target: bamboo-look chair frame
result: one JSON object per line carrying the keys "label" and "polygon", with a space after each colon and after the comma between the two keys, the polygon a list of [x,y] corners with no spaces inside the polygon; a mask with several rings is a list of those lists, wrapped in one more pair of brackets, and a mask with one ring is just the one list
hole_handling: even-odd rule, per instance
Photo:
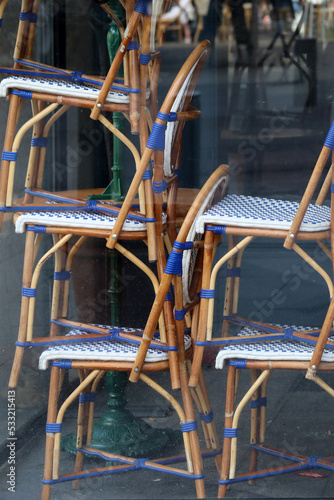
{"label": "bamboo-look chair frame", "polygon": [[[161,135],[169,116],[170,111],[172,104],[184,81],[184,77],[185,73],[189,73],[190,69],[196,64],[196,68],[192,77],[192,81],[189,90],[189,97],[187,100],[189,104],[194,89],[205,61],[207,57],[210,44],[208,41],[203,41],[198,45],[190,55],[175,79],[161,107],[161,114],[157,116],[152,131],[157,136]],[[112,249],[117,241],[119,234],[132,204],[133,199],[144,174],[147,162],[151,155],[150,148],[147,146],[142,156],[141,163],[132,181],[124,201],[119,215],[114,227],[112,235],[108,238],[107,246]],[[196,117],[192,111],[188,111],[184,106],[185,111],[176,114],[178,120],[191,119]]]}
{"label": "bamboo-look chair frame", "polygon": [[[45,77],[50,73],[54,79],[58,75],[53,73],[56,69],[60,78],[64,75],[74,73],[67,70],[59,70],[50,66],[40,65],[26,59],[21,59],[25,54],[23,47],[27,49],[27,40],[29,40],[28,46],[32,49],[33,34],[29,26],[37,23],[31,22],[29,17],[25,17],[20,20],[14,57],[16,69],[26,65],[30,67],[43,69]],[[4,151],[11,151],[12,142],[21,107],[21,96],[25,96],[25,92],[20,92],[18,96],[10,95],[11,105],[10,105]],[[77,99],[72,97],[52,95],[47,93],[33,92],[30,98],[39,102],[63,103],[68,106],[93,107],[93,101],[90,102],[85,99]],[[3,160],[2,169],[0,197],[0,206],[5,206],[5,198],[7,201],[7,205],[11,206],[13,179],[11,179],[9,189],[9,194],[5,195],[8,174],[9,160]],[[109,111],[116,111],[125,113],[131,119],[131,115],[136,116],[136,124],[139,119],[139,113],[135,110],[131,92],[130,94],[130,104],[111,106],[108,103],[102,108]],[[32,8],[27,0],[23,0],[22,7],[23,14],[30,14],[31,8],[36,17],[40,0],[36,0]],[[137,50],[130,50],[131,68],[131,74],[138,74]],[[116,17],[108,6],[102,6],[114,19]],[[143,189],[141,186],[141,207],[145,214],[143,195]],[[35,107],[34,117],[37,125],[38,119],[38,114]],[[28,76],[35,76],[39,74],[27,70]],[[137,90],[139,88],[139,80],[137,77],[135,82]],[[104,79],[88,76],[88,78],[94,78],[101,81],[101,86]],[[31,58],[31,50],[28,51],[27,56]],[[118,84],[117,89],[122,88],[122,84]],[[146,86],[142,85],[146,96]],[[44,116],[42,112],[39,119],[43,119]],[[118,21],[117,25],[122,29],[121,25]],[[24,36],[28,29],[29,35]],[[9,74],[14,70],[8,69]],[[35,158],[38,154],[30,155]],[[145,1],[140,2],[145,6]],[[124,90],[128,88],[125,85]],[[138,101],[138,95],[135,99]],[[144,64],[148,64],[147,60]],[[144,16],[145,20],[148,18]]]}
{"label": "bamboo-look chair frame", "polygon": [[[187,428],[184,442],[186,453],[185,458],[188,465],[188,472],[182,472],[183,477],[194,478],[198,498],[205,498],[205,493],[202,472],[202,463],[195,423],[195,415],[191,400],[191,392],[188,386],[186,361],[190,353],[184,351],[184,320],[177,316],[166,315],[164,305],[166,301],[171,308],[171,300],[165,300],[173,278],[175,289],[175,310],[182,310],[183,304],[181,278],[177,278],[177,270],[172,270],[173,265],[162,277],[148,322],[142,337],[138,353],[152,344],[153,330],[152,317],[156,318],[154,329],[163,310],[167,332],[174,331],[178,348],[176,358],[163,363],[141,363],[139,374],[137,362],[135,369],[136,376],[162,395],[173,405],[179,416],[183,429]],[[130,470],[134,468],[147,468],[163,472],[180,474],[180,470],[162,464],[161,460],[142,460],[139,465],[137,460],[119,456],[109,453],[103,453],[104,458],[119,461],[122,465],[86,471],[82,471],[84,455],[98,453],[100,457],[102,453],[89,447],[92,425],[93,403],[89,403],[90,408],[84,408],[84,395],[79,401],[78,434],[78,449],[74,474],[59,475],[59,447],[61,427],[65,411],[79,394],[85,394],[93,382],[92,392],[95,392],[100,377],[108,370],[130,371],[134,367],[132,363],[122,362],[87,361],[83,360],[77,361],[73,360],[70,368],[78,368],[81,372],[79,385],[58,410],[59,380],[61,370],[66,367],[60,362],[53,362],[51,373],[46,444],[46,455],[42,499],[49,500],[51,484],[58,481],[75,480],[92,475],[99,475],[114,471]],[[224,166],[218,168],[205,184],[193,204],[181,228],[177,241],[175,253],[184,242],[198,210],[222,186],[226,187],[229,175],[229,168]],[[218,439],[212,422],[208,396],[205,387],[204,380],[201,375],[199,387],[192,394],[195,402],[203,416],[206,442],[212,450],[202,452],[203,456],[217,456],[219,449]],[[183,410],[173,397],[142,372],[160,370],[168,368],[173,379],[172,372],[177,372],[183,399]],[[86,420],[84,415],[88,416],[89,423],[85,425]],[[83,446],[87,435],[87,446]],[[167,464],[174,460],[165,459]],[[171,338],[167,336],[167,345]],[[175,363],[174,370],[170,366]],[[220,465],[219,458],[216,465]],[[180,457],[175,457],[178,462]]]}
{"label": "bamboo-look chair frame", "polygon": [[[196,387],[198,369],[201,365],[205,346],[209,344],[224,345],[239,340],[233,336],[228,336],[229,324],[234,322],[246,324],[246,320],[237,317],[240,276],[236,276],[233,270],[240,269],[242,257],[245,250],[255,237],[267,237],[284,240],[284,248],[292,249],[323,278],[327,286],[330,298],[334,295],[333,278],[312,258],[298,245],[297,241],[316,241],[327,256],[333,261],[333,247],[329,248],[324,244],[324,240],[331,240],[331,230],[312,232],[301,231],[300,226],[317,187],[333,148],[333,137],[334,125],[332,125],[313,171],[294,219],[289,230],[271,230],[259,228],[224,226],[224,232],[228,239],[228,252],[213,266],[214,253],[212,249],[214,244],[221,236],[215,234],[215,229],[219,233],[218,226],[207,225],[205,233],[205,261],[202,288],[208,292],[201,298],[201,311],[198,330],[198,337],[196,342],[190,382],[191,387]],[[214,294],[216,286],[216,280],[218,272],[226,262],[229,271],[226,283],[224,303],[224,316],[222,336],[212,339],[213,314],[215,301]],[[324,346],[331,346],[333,342],[327,341],[331,326],[330,321],[327,321],[318,332],[322,339],[322,343],[318,342],[306,332],[294,332],[295,340],[306,338],[314,343],[315,350],[305,377],[310,378],[315,374]],[[332,166],[333,162],[332,158],[330,167],[316,199],[315,205],[323,205],[332,182],[333,170]],[[275,333],[269,325],[260,324],[256,322],[249,322],[249,324],[262,329],[262,340],[267,341],[269,335],[271,340],[283,338],[280,332]],[[331,205],[331,220],[333,220],[333,199]],[[254,341],[254,337],[250,336],[248,342]]]}
{"label": "bamboo-look chair frame", "polygon": [[[330,470],[334,470],[332,457],[327,458],[302,456],[291,451],[287,452],[265,445],[266,409],[265,405],[269,376],[276,370],[297,370],[306,371],[310,365],[308,361],[270,361],[251,359],[244,360],[240,359],[235,360],[231,357],[228,361],[228,369],[226,393],[225,414],[223,451],[218,493],[218,498],[225,498],[228,486],[235,482],[246,481],[252,482],[257,479],[293,472],[318,468]],[[238,424],[241,412],[245,406],[252,399],[250,444],[252,448],[251,452],[249,473],[236,473],[237,445],[237,434]],[[235,373],[241,369],[249,369],[251,374],[251,386],[238,404],[235,403],[237,382]],[[282,465],[278,467],[267,469],[256,470],[257,456],[259,452],[286,459],[290,461],[289,465]],[[312,373],[312,380],[332,397],[334,396],[334,389],[330,386],[317,374]],[[326,372],[334,370],[334,362],[320,362],[317,369]],[[334,317],[333,312],[329,310],[326,320],[333,322]]]}
{"label": "bamboo-look chair frame", "polygon": [[[33,258],[37,253],[34,233],[39,234],[39,226],[29,225],[27,229],[22,289],[27,291],[22,297],[21,318],[17,344],[10,381],[10,386],[14,388],[17,384],[24,350],[27,345],[44,344],[48,341],[44,338],[33,339],[33,331],[34,297],[37,284],[37,279],[33,279]],[[193,66],[186,65],[187,71],[184,71],[182,79],[178,78],[179,82],[188,82],[186,89],[186,97],[183,104],[186,111],[179,112],[177,118],[181,119],[171,147],[175,168],[179,169],[180,163],[183,127],[186,119],[197,118],[200,114],[194,107],[187,110],[198,76],[197,72],[193,71]],[[108,239],[110,235],[110,230],[51,226],[46,225],[41,231],[57,236],[53,247],[42,257],[38,268],[53,255],[73,236],[104,238]],[[159,280],[162,277],[166,263],[164,237],[168,229],[162,222],[163,198],[160,188],[152,200],[152,208],[148,209],[147,213],[153,213],[154,219],[154,239]],[[175,239],[176,202],[178,181],[178,177],[175,173],[167,179],[166,188],[170,185],[170,192],[168,197],[167,210],[169,221],[169,238],[172,244]],[[150,146],[145,148],[154,156],[154,183],[159,186],[163,183],[163,150],[156,150],[152,140]],[[121,231],[120,240],[145,240],[150,245],[147,231]],[[209,44],[208,42],[203,42],[199,48],[195,50],[196,58],[192,57],[195,69],[198,70],[198,58],[202,56],[205,61]],[[49,342],[61,342],[57,328],[53,325],[51,329]],[[178,94],[173,86],[166,98],[169,108]],[[86,207],[85,201],[72,198],[72,202],[78,210]],[[58,307],[54,307],[50,318],[54,321],[59,319]],[[164,314],[168,316],[169,324],[172,319],[172,311],[167,303]],[[167,332],[164,341],[173,342],[173,332]],[[179,379],[172,374],[173,386],[178,388],[180,383]],[[70,268],[59,269],[56,261],[55,273],[63,271],[68,275]],[[59,195],[59,209],[68,207]],[[99,118],[106,127],[104,115],[100,114]],[[142,125],[144,138],[148,126]],[[109,211],[104,205],[96,203],[103,210]],[[63,319],[66,315],[66,309],[59,315]],[[136,259],[136,265],[142,269],[140,261]],[[137,169],[142,168],[143,161],[141,159]],[[57,195],[52,195],[53,200],[58,200]],[[45,210],[50,210],[50,205],[45,205]],[[68,296],[68,285],[64,287]],[[115,207],[116,212],[120,212],[120,208]],[[37,189],[31,193],[37,195]],[[153,253],[149,251],[149,260]],[[163,331],[162,325],[160,321],[160,330]],[[150,166],[146,162],[145,169]],[[187,80],[190,73],[191,81]],[[136,212],[130,211],[129,216],[132,212],[136,216]],[[40,195],[46,195],[43,190]],[[172,351],[169,356],[175,356]],[[36,243],[40,245],[40,238]],[[179,85],[182,91],[184,86]],[[41,208],[35,207],[38,212]],[[120,250],[120,245],[115,246]],[[132,262],[135,256],[131,256]]]}

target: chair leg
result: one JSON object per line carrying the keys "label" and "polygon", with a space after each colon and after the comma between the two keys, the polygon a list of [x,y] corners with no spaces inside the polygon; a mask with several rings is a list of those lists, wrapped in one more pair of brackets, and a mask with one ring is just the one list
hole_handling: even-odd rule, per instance
{"label": "chair leg", "polygon": [[[56,422],[57,414],[58,399],[59,377],[60,369],[53,366],[51,370],[49,399],[48,406],[47,422],[50,423]],[[55,433],[46,433],[45,460],[43,481],[49,481],[52,479],[53,463],[54,442],[55,438]],[[41,500],[49,500],[51,492],[51,485],[43,483]]]}
{"label": "chair leg", "polygon": [[[201,476],[203,476],[203,467],[198,436],[197,429],[189,432],[190,445],[192,454],[194,471],[195,476],[199,476],[201,477],[195,480],[195,483],[197,498],[205,498],[205,491],[204,480]],[[181,389],[184,409],[187,422],[195,422],[195,417],[190,390],[188,383],[188,378],[185,363],[180,358],[180,369]]]}
{"label": "chair leg", "polygon": [[[227,383],[226,393],[225,414],[225,421],[224,428],[228,429],[232,428],[233,414],[234,410],[235,390],[235,378],[236,370],[234,366],[229,366],[228,370]],[[229,477],[229,473],[231,453],[231,437],[226,436],[224,435],[223,447],[222,460],[222,464],[220,476],[220,481],[226,481]],[[219,484],[218,493],[218,498],[225,498],[227,490],[227,484]]]}
{"label": "chair leg", "polygon": [[[257,444],[259,440],[259,436],[260,418],[259,410],[257,402],[259,401],[260,388],[254,392],[251,401],[251,421],[250,444]],[[258,453],[254,448],[251,449],[250,468],[250,472],[254,472],[256,470]],[[259,375],[259,370],[250,370],[251,374],[252,384],[254,384]],[[254,480],[250,480],[248,484],[254,484]]]}
{"label": "chair leg", "polygon": [[[6,134],[4,144],[4,152],[11,152],[15,134],[19,109],[20,100],[19,96],[13,95],[11,97],[7,123],[6,130]],[[7,191],[7,187],[9,171],[10,159],[3,159],[1,164],[0,177],[0,207],[4,207],[6,203]],[[2,226],[3,216],[4,212],[0,212],[0,231]]]}
{"label": "chair leg", "polygon": [[[89,405],[88,401],[87,396],[89,392],[87,386],[84,391],[80,394],[79,399],[79,403],[77,423],[77,440],[76,444],[77,448],[81,448],[86,445],[88,428],[89,409]],[[83,470],[84,460],[84,453],[80,451],[77,451],[76,456],[74,471],[75,474]],[[80,485],[80,480],[73,480],[73,489],[79,489]]]}
{"label": "chair leg", "polygon": [[[24,262],[23,277],[22,284],[23,288],[29,288],[31,284],[34,258],[34,247],[35,233],[32,231],[27,231],[26,236],[26,240]],[[16,388],[17,386],[23,357],[24,347],[17,345],[16,348],[9,383],[9,388]],[[29,297],[23,295],[21,305],[20,322],[18,336],[18,342],[22,343],[26,340],[28,312],[30,299]]]}

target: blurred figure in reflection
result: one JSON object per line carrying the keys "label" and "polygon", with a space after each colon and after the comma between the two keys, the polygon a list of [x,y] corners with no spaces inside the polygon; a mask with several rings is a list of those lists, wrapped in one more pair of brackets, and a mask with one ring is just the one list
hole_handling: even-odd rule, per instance
{"label": "blurred figure in reflection", "polygon": [[195,20],[195,10],[191,0],[174,0],[169,11],[165,14],[161,16],[160,21],[169,24],[179,20],[182,26],[183,32],[184,42],[188,44],[192,42],[191,30],[188,22]]}

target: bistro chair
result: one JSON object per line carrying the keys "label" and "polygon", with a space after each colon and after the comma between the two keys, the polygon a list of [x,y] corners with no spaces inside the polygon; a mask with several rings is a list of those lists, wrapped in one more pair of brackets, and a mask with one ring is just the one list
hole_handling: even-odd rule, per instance
{"label": "bistro chair", "polygon": [[[109,129],[120,137],[133,150],[133,144],[117,130],[106,117],[99,116],[101,110],[125,113],[129,117],[134,134],[138,132],[140,117],[149,102],[150,94],[147,84],[153,71],[148,72],[147,67],[151,58],[149,47],[150,25],[150,18],[146,16],[146,0],[139,0],[131,16],[126,31],[123,27],[123,37],[118,54],[111,66],[116,74],[128,48],[129,55],[127,65],[126,80],[122,82],[111,80],[108,75],[109,86],[105,94],[104,79],[83,74],[76,71],[62,70],[48,66],[26,59],[15,59],[15,64],[19,65],[19,69],[2,68],[2,71],[13,74],[1,82],[0,95],[10,98],[10,104],[2,162],[0,185],[0,205],[3,211],[12,207],[15,170],[19,147],[25,134],[33,128],[31,152],[27,169],[25,197],[23,203],[28,205],[33,199],[32,189],[41,190],[47,141],[51,127],[59,117],[71,107],[93,108],[95,101],[100,97],[97,116],[93,119],[98,119]],[[22,99],[32,101],[33,117],[21,127],[15,136],[15,132]],[[137,43],[135,34],[140,20],[144,17],[141,32],[142,41],[140,57],[137,57]],[[50,119],[45,126],[43,121],[51,115]],[[140,103],[139,97],[142,90],[144,93]],[[103,99],[98,95],[104,92]],[[140,70],[142,80],[138,79]],[[154,82],[158,77],[154,74]],[[159,64],[153,66],[159,69]],[[142,185],[142,199],[144,189]],[[158,53],[153,57],[159,57]],[[145,125],[143,121],[142,130]]]}
{"label": "bistro chair", "polygon": [[[270,375],[275,371],[288,370],[300,370],[307,373],[316,350],[321,357],[317,367],[318,373],[311,369],[312,377],[308,377],[332,397],[334,393],[333,388],[319,375],[334,370],[333,336],[328,336],[334,318],[333,309],[333,303],[331,303],[322,327],[318,330],[297,326],[254,325],[241,328],[236,341],[220,350],[216,359],[216,368],[221,370],[225,364],[228,368],[226,392],[226,398],[222,465],[219,483],[219,498],[225,498],[228,486],[241,481],[248,481],[252,482],[257,479],[266,478],[293,472],[309,471],[319,469],[334,470],[333,456],[323,458],[314,454],[313,450],[310,456],[302,455],[290,450],[278,449],[265,444],[265,435],[266,419],[271,417],[266,412],[268,383]],[[237,460],[238,429],[240,416],[243,409],[251,400],[251,417],[252,421],[250,438],[251,454],[249,472],[241,472]],[[236,397],[237,383],[236,371],[248,369],[251,375],[251,386],[240,400]],[[275,457],[283,464],[275,467],[271,466],[257,471],[257,456],[261,451],[270,461]],[[264,331],[270,339],[270,333],[274,334],[273,340],[261,341]],[[254,336],[254,342],[243,343],[243,337]],[[303,419],[300,419],[298,430],[303,432]],[[315,349],[308,339],[313,338],[316,343]]]}
{"label": "bistro chair", "polygon": [[[51,373],[47,427],[45,465],[42,499],[49,499],[51,486],[55,483],[120,472],[142,469],[147,469],[171,474],[195,480],[197,497],[205,498],[201,454],[199,446],[195,416],[188,384],[186,360],[191,358],[191,341],[189,335],[185,335],[184,308],[181,279],[179,275],[183,249],[193,246],[193,242],[186,243],[188,234],[198,211],[204,211],[216,195],[223,196],[228,181],[229,171],[227,165],[218,168],[205,184],[196,198],[183,223],[164,271],[144,332],[136,331],[134,336],[127,328],[98,327],[94,325],[77,325],[67,336],[69,342],[51,346],[40,356],[40,368],[45,369],[48,364],[52,364]],[[87,427],[84,423],[86,415],[84,405],[93,400],[91,385],[94,393],[96,387],[95,383],[105,371],[112,370],[130,371],[132,369],[141,380],[169,400],[179,415],[184,438],[185,456],[150,460],[129,458],[95,450],[90,445],[90,430],[92,426],[92,414]],[[74,473],[60,474],[61,463],[59,449],[62,422],[67,408],[79,395],[79,413],[77,443],[77,453]],[[168,369],[179,381],[184,409],[177,403],[173,396],[151,379],[146,373]],[[58,410],[59,382],[60,372],[78,367],[80,374],[80,383]],[[206,405],[200,409],[209,438],[210,450],[202,451],[202,456],[214,456],[219,453],[217,440],[212,423],[210,408]],[[98,456],[120,464],[91,470],[82,470],[85,455]],[[156,328],[162,311],[167,331],[173,331],[173,336],[167,336],[167,342],[161,342]],[[92,332],[96,335],[102,333],[105,340],[78,343],[77,336],[92,336]],[[175,468],[169,464],[183,460],[187,461],[187,470]],[[133,363],[143,347],[146,353],[142,363]],[[174,281],[174,298],[175,310],[172,314],[172,281]],[[70,341],[73,335],[76,342]],[[206,397],[199,400],[205,403]],[[189,313],[193,306],[189,305]]]}
{"label": "bistro chair", "polygon": [[[247,320],[238,317],[238,301],[242,260],[245,249],[255,237],[266,237],[283,240],[285,248],[292,249],[317,272],[323,277],[328,288],[330,297],[334,296],[332,279],[324,269],[299,245],[299,241],[315,241],[330,259],[332,255],[332,249],[327,247],[325,241],[330,239],[331,208],[324,203],[332,181],[332,165],[329,169],[315,202],[311,202],[327,163],[331,151],[334,147],[333,137],[334,125],[332,125],[311,176],[300,204],[296,202],[230,194],[204,214],[199,220],[196,229],[199,234],[205,234],[205,251],[201,298],[201,312],[190,384],[195,388],[197,381],[196,371],[201,364],[205,346],[211,344],[222,345],[234,341],[234,337],[228,336],[231,321],[252,326]],[[222,337],[213,337],[213,317],[217,274],[224,264],[227,264],[227,273],[224,304]],[[227,235],[228,241],[227,252],[213,265],[214,251],[222,235]],[[267,340],[267,332],[263,331],[262,339]],[[243,341],[253,342],[253,337],[251,336]],[[295,333],[295,337],[303,337],[303,333]],[[306,334],[314,346],[316,341]]]}
{"label": "bistro chair", "polygon": [[[186,120],[199,117],[199,111],[191,106],[190,102],[199,76],[208,54],[210,43],[205,40],[192,52],[178,74],[166,97],[151,133],[125,201],[131,197],[130,208],[120,234],[120,240],[139,240],[148,242],[148,232],[150,224],[156,234],[154,252],[157,256],[158,278],[162,276],[166,264],[165,249],[165,242],[170,248],[175,238],[175,232],[178,178],[183,126]],[[87,237],[104,238],[108,239],[119,216],[122,209],[106,203],[93,202],[88,205],[79,200],[74,200],[71,207],[64,206],[61,199],[53,195],[53,202],[37,207],[35,212],[28,211],[15,216],[17,233],[26,231],[26,245],[23,271],[21,317],[17,344],[9,386],[15,387],[17,383],[24,349],[47,341],[60,343],[64,337],[49,340],[33,338],[33,328],[34,308],[37,285],[42,266],[51,256],[56,255],[56,263],[54,287],[61,288],[61,283],[68,291],[71,265],[74,256]],[[137,172],[151,182],[154,198],[152,202],[154,218],[146,217],[135,209],[131,209],[135,191],[132,186],[138,182]],[[44,233],[54,234],[54,244],[33,269],[41,238]],[[51,337],[57,335],[57,319],[67,317],[66,301],[60,313],[58,299],[53,302]],[[72,237],[81,237],[73,248],[65,265],[58,257],[63,247]],[[165,130],[165,125],[169,118],[173,120],[175,134],[171,132],[171,128]],[[170,112],[175,102],[180,102],[176,111]],[[171,165],[164,164],[165,154],[170,159]],[[154,168],[152,173],[151,160],[154,154]],[[164,193],[166,193],[167,207],[164,206]],[[118,246],[118,250],[123,252],[122,246]]]}

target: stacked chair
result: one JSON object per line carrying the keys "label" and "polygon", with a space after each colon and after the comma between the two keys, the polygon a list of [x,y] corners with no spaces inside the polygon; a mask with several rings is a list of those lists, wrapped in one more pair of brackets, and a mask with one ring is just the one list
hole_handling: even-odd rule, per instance
{"label": "stacked chair", "polygon": [[[195,241],[194,221],[225,193],[230,171],[227,166],[220,166],[201,189],[177,233],[177,205],[183,128],[186,121],[198,118],[200,114],[190,103],[198,79],[207,57],[210,44],[207,40],[199,44],[190,55],[175,78],[159,111],[157,107],[157,85],[161,58],[155,49],[154,26],[159,14],[168,8],[169,2],[153,2],[151,20],[146,1],[127,2],[127,27],[120,26],[122,41],[106,77],[101,78],[43,65],[31,60],[31,50],[39,1],[27,2],[23,0],[20,21],[14,67],[2,69],[8,76],[1,81],[1,91],[10,101],[0,181],[0,200],[1,214],[14,212],[15,231],[26,234],[19,333],[9,385],[12,389],[17,386],[24,350],[36,347],[46,347],[40,358],[40,369],[51,368],[42,499],[49,499],[52,484],[73,481],[75,486],[81,478],[142,469],[150,469],[191,479],[195,482],[197,497],[205,498],[202,457],[214,456],[220,467],[220,451],[208,396],[202,374],[197,388],[192,392],[188,385],[188,371],[191,365],[193,332],[197,331],[196,320],[198,309],[203,241]],[[42,188],[47,138],[53,123],[72,106],[89,109],[91,119],[99,121],[128,146],[134,158],[133,179],[123,203],[75,198],[69,194],[49,193]],[[122,457],[90,447],[94,413],[94,395],[102,376],[109,370],[131,372],[168,400],[175,409],[180,419],[185,451],[184,456],[151,460]],[[150,278],[156,297],[147,324],[152,329],[147,336],[143,329],[81,323],[68,318],[68,301],[72,262],[87,238],[102,238]],[[38,338],[34,336],[35,305],[38,300],[38,280],[44,264],[52,256],[55,262],[50,333]],[[70,404],[78,400],[77,450],[74,471],[63,471],[60,450],[61,429],[65,413]],[[16,163],[22,139],[28,131],[33,135],[28,163],[24,197],[18,203],[13,203]],[[140,152],[104,115],[105,110],[121,112],[128,116],[132,132],[140,137]],[[157,274],[135,255],[121,245],[122,240],[142,241],[147,247],[149,262],[156,262]],[[59,392],[65,372],[74,369],[79,371],[79,384],[59,407]],[[168,370],[172,389],[181,389],[182,404],[145,373]],[[91,455],[120,464],[92,470],[82,470],[85,455]],[[207,448],[204,452],[200,450],[193,400],[198,408]],[[28,99],[32,105],[32,117],[18,129],[22,105]],[[48,251],[36,262],[43,234],[52,234],[53,242]],[[116,74],[123,61],[125,70],[124,82],[116,82]],[[175,468],[169,464],[186,461],[186,468]],[[187,277],[183,284],[179,276],[181,268]],[[115,19],[114,13],[103,3],[103,8]],[[141,358],[141,348],[148,349],[148,354]],[[139,207],[135,197],[138,193]]]}
{"label": "stacked chair", "polygon": [[[266,419],[267,388],[270,375],[275,370],[303,370],[306,378],[313,381],[333,397],[333,389],[317,374],[319,370],[332,371],[334,361],[332,329],[334,317],[334,307],[331,301],[322,325],[318,328],[306,327],[286,324],[283,316],[281,325],[266,324],[243,318],[238,311],[238,301],[241,272],[241,264],[245,250],[254,238],[265,237],[283,241],[285,249],[292,249],[324,279],[331,300],[333,295],[333,281],[327,272],[309,255],[300,247],[299,242],[310,241],[316,242],[327,257],[333,260],[332,236],[333,184],[332,156],[334,124],[332,124],[300,203],[229,194],[200,217],[196,225],[196,230],[204,239],[204,248],[201,300],[197,338],[189,384],[193,388],[197,386],[204,349],[209,345],[219,345],[223,346],[216,359],[216,368],[221,369],[228,364],[222,468],[219,483],[219,497],[225,497],[228,486],[236,482],[247,481],[298,471],[320,468],[333,470],[333,458],[308,457],[277,449],[264,444]],[[238,428],[241,411],[251,400],[251,458],[249,472],[239,472],[237,468],[237,442]],[[225,263],[227,268],[222,333],[221,337],[213,332],[213,316],[218,272]],[[287,459],[287,465],[271,468],[256,470],[257,457],[260,450],[270,458]],[[250,369],[251,386],[237,404],[237,392],[240,369]],[[214,254],[223,234],[228,238],[227,252],[215,262]],[[328,192],[332,193],[330,206],[325,203]],[[330,248],[325,244],[326,240],[330,241]]]}

